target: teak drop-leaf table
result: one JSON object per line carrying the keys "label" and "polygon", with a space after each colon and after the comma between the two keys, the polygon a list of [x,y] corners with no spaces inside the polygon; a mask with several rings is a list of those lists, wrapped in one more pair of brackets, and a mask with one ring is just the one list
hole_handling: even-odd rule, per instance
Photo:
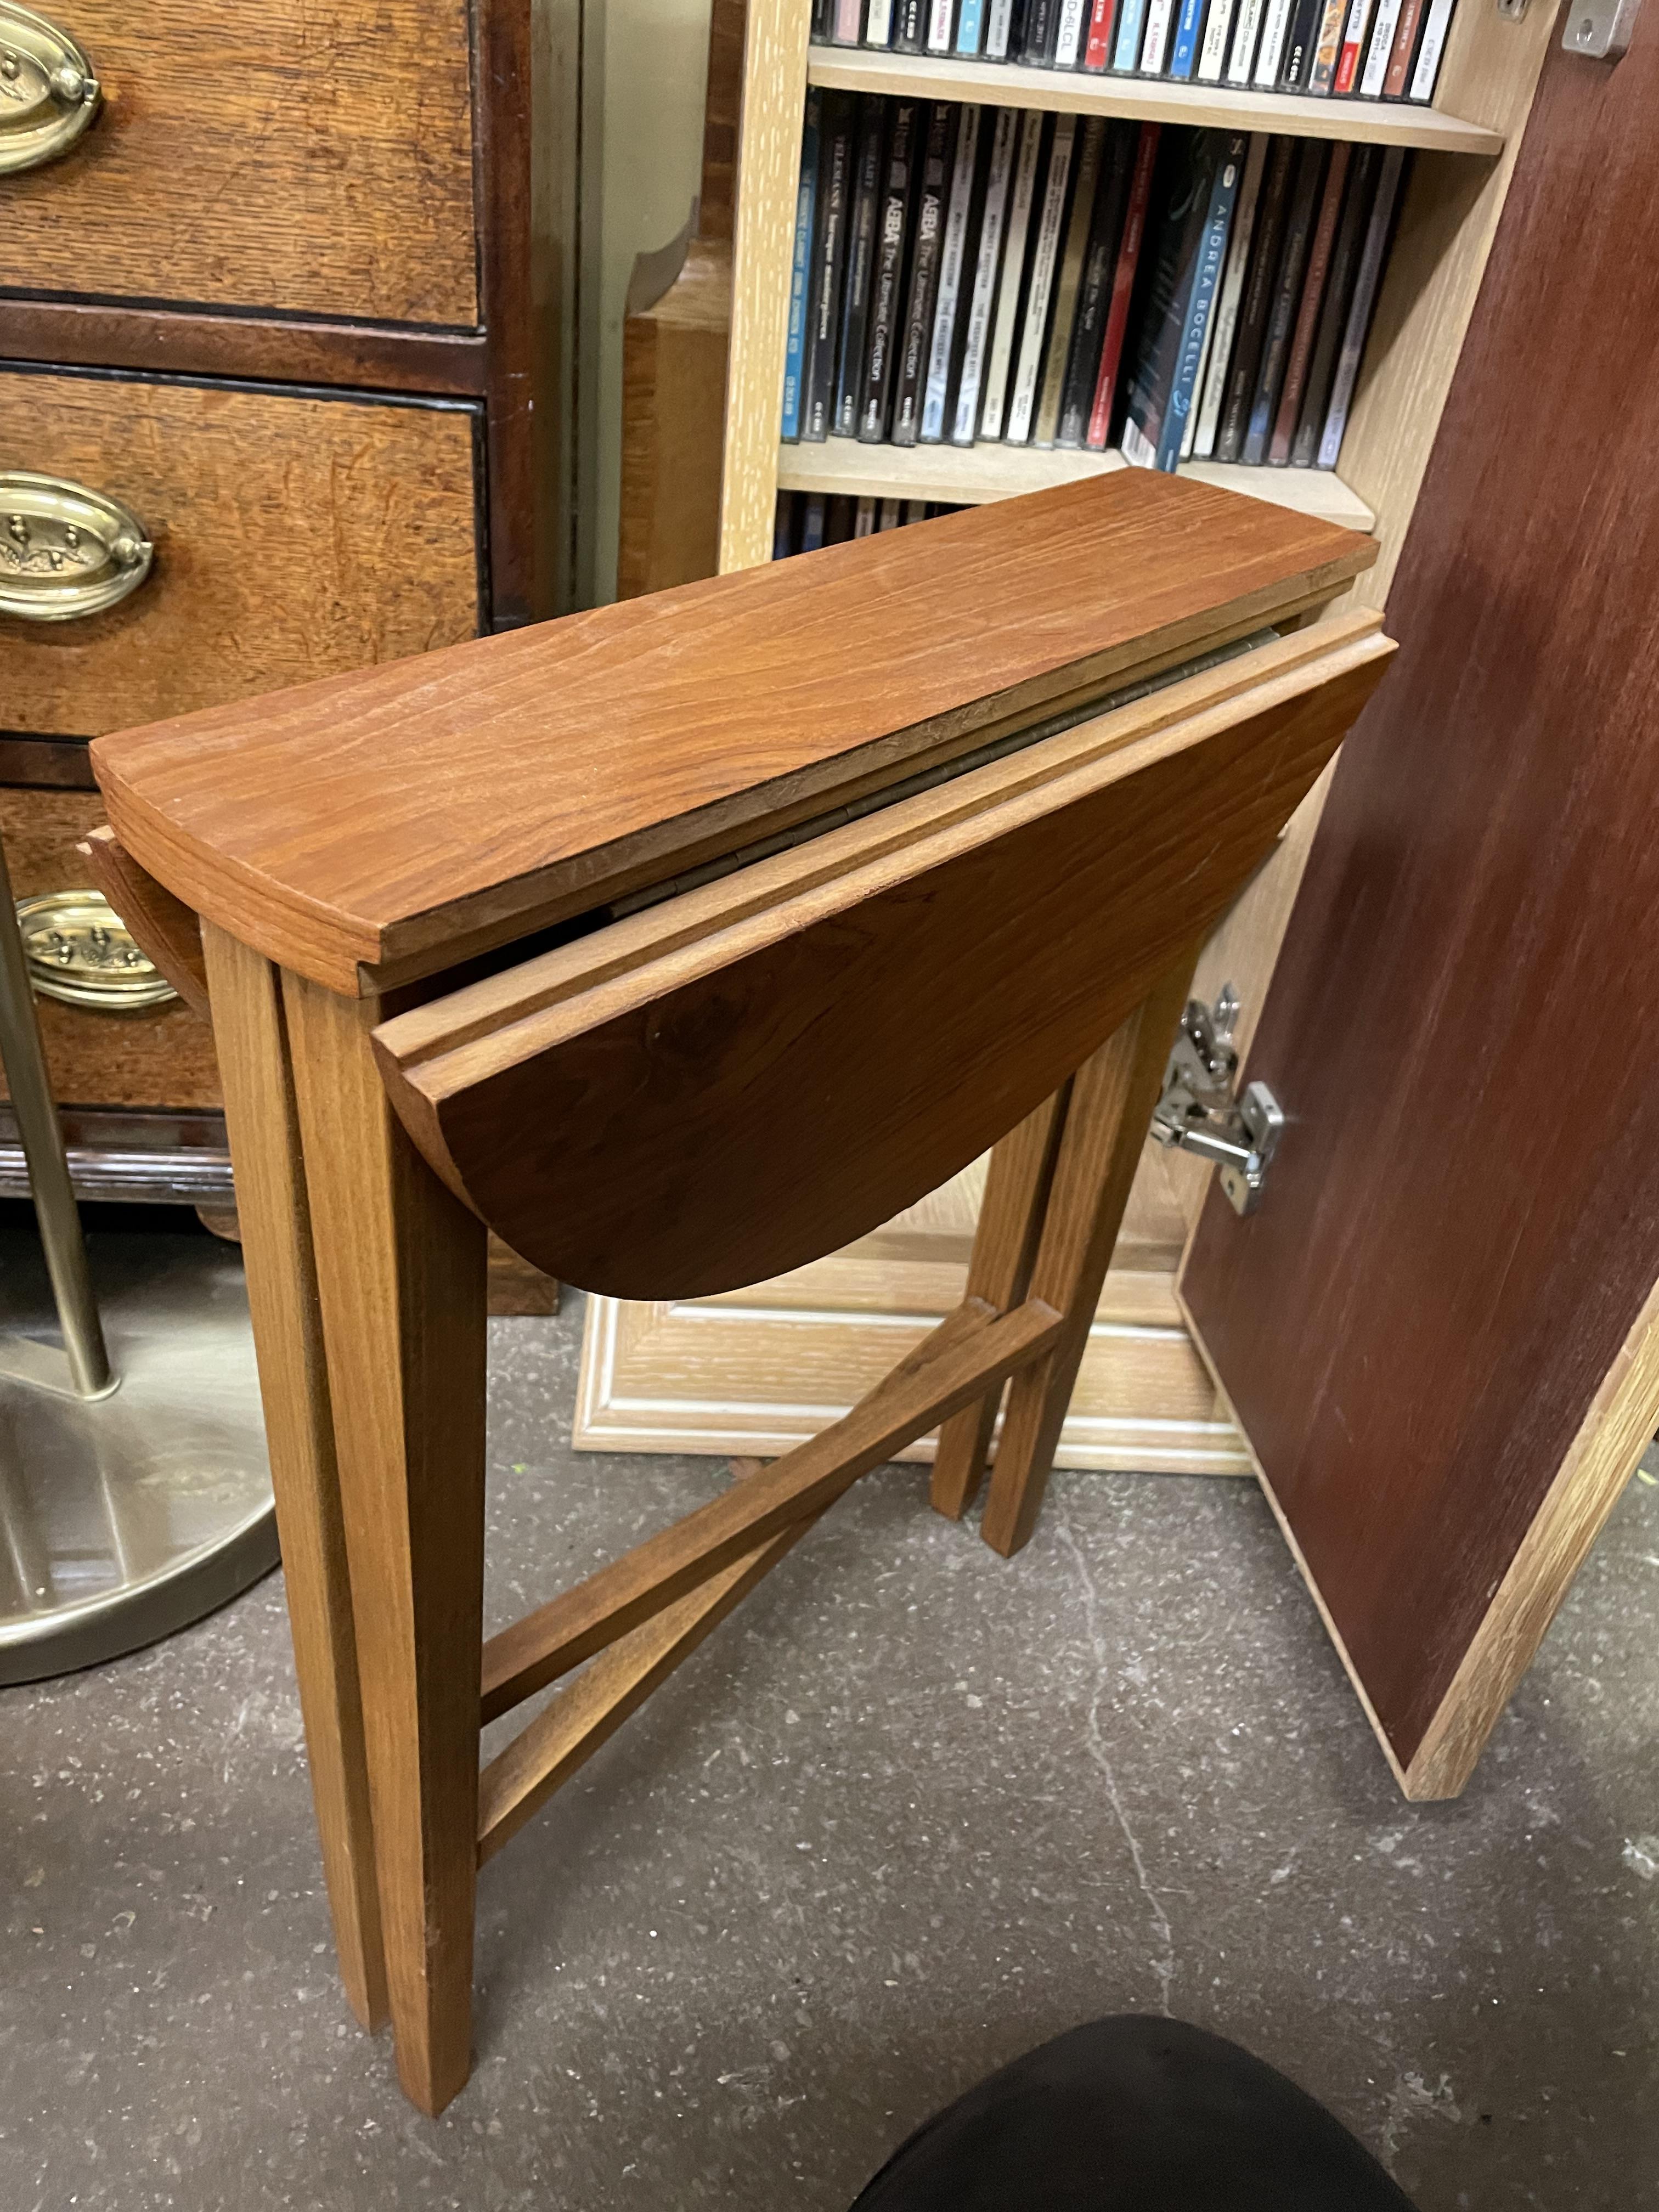
{"label": "teak drop-leaf table", "polygon": [[[1370,539],[1250,499],[1164,476],[1126,472],[99,741],[92,756],[111,824],[94,842],[104,884],[160,965],[211,1011],[223,1079],[315,1802],[344,1985],[366,2027],[390,2016],[407,2094],[435,2113],[467,2079],[477,1870],[861,1474],[941,1423],[933,1502],[958,1517],[975,1497],[1003,1405],[981,1533],[1004,1553],[1028,1539],[1200,943],[1263,859],[1373,690],[1391,649],[1373,612],[1319,616],[1375,555]],[[486,1229],[542,1269],[599,1293],[647,1300],[732,1289],[819,1257],[910,1205],[995,1146],[963,1303],[843,1419],[483,1642]],[[574,1679],[480,1771],[480,1727],[568,1673]]]}

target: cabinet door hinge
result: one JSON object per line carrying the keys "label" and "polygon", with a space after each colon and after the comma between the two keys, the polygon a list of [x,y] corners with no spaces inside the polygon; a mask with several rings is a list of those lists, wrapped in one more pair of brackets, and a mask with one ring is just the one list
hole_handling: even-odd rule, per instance
{"label": "cabinet door hinge", "polygon": [[1237,1098],[1233,1092],[1238,1058],[1231,1039],[1241,1001],[1231,984],[1224,985],[1212,1009],[1196,999],[1188,1001],[1167,1066],[1163,1091],[1152,1118],[1151,1133],[1163,1146],[1183,1149],[1218,1165],[1222,1187],[1236,1212],[1243,1216],[1255,1210],[1285,1119],[1268,1085],[1254,1080]]}
{"label": "cabinet door hinge", "polygon": [[1620,59],[1630,46],[1640,0],[1571,0],[1565,10],[1561,45],[1565,51],[1612,63]]}

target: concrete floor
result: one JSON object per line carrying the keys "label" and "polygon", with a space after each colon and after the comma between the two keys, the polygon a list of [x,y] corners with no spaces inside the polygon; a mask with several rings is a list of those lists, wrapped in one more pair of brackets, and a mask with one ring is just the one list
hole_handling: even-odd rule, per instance
{"label": "concrete floor", "polygon": [[[0,1837],[7,1930],[0,2003],[0,2212],[547,2208],[843,2208],[892,2146],[933,2109],[1001,2061],[1091,2014],[1161,2007],[1237,2037],[1324,2098],[1425,2209],[1659,2207],[1659,1491],[1633,1484],[1461,1802],[1413,1808],[1402,1803],[1261,1498],[1242,1481],[1061,1476],[1035,1541],[1012,1565],[924,1510],[915,1469],[872,1476],[482,1877],[475,2079],[437,2124],[400,2100],[385,2043],[360,2035],[335,1985],[278,1577],[165,1646],[93,1674],[0,1695]],[[580,1316],[495,1324],[491,1624],[503,1620],[719,1486],[712,1462],[571,1457],[565,1449]]]}

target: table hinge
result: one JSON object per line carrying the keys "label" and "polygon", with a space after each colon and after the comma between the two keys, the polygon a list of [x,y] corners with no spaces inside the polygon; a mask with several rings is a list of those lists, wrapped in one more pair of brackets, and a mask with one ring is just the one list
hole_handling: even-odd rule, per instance
{"label": "table hinge", "polygon": [[1253,1080],[1237,1098],[1233,1092],[1238,1058],[1231,1039],[1241,1001],[1231,983],[1224,986],[1212,1009],[1197,999],[1188,1000],[1167,1066],[1162,1094],[1153,1115],[1150,1133],[1163,1146],[1181,1148],[1218,1165],[1222,1187],[1236,1212],[1243,1216],[1255,1210],[1285,1119],[1267,1085]]}

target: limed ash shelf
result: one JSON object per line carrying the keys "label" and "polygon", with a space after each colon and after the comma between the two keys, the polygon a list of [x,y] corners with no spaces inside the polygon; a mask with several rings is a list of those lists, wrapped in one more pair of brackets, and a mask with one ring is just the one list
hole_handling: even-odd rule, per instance
{"label": "limed ash shelf", "polygon": [[1504,134],[1421,104],[1268,93],[1117,75],[1052,70],[868,49],[812,46],[807,58],[808,82],[827,88],[908,98],[961,100],[1214,128],[1352,141],[1495,157],[1504,150]]}
{"label": "limed ash shelf", "polygon": [[[781,491],[817,492],[977,505],[1128,466],[1120,453],[982,443],[971,447],[933,444],[904,447],[840,438],[780,447],[776,485]],[[1342,526],[1370,532],[1376,520],[1372,510],[1333,471],[1194,462],[1178,471]]]}

